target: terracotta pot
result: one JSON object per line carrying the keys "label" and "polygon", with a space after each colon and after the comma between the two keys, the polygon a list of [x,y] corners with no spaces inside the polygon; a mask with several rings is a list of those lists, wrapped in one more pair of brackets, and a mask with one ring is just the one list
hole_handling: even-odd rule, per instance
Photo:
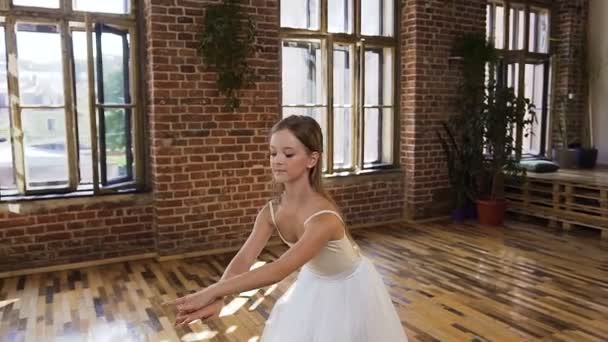
{"label": "terracotta pot", "polygon": [[504,222],[505,213],[506,209],[506,200],[476,200],[477,207],[477,211],[478,219],[479,223],[483,225],[494,226],[501,226]]}

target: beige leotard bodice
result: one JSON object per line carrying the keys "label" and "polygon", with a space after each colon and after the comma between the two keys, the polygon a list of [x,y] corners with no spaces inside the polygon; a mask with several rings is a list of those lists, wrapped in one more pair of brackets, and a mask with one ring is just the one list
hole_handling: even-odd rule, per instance
{"label": "beige leotard bodice", "polygon": [[[318,254],[309,261],[305,266],[315,273],[324,276],[330,276],[344,273],[354,269],[358,264],[361,256],[358,250],[354,246],[345,230],[344,235],[341,239],[329,241]],[[290,242],[284,239],[276,222],[274,211],[273,202],[269,202],[272,221],[279,236],[287,245],[292,246],[296,242]],[[338,217],[343,224],[345,223],[337,212],[329,210],[322,210],[313,214],[304,221],[304,226],[309,223],[311,219],[319,215],[326,214],[332,214]]]}

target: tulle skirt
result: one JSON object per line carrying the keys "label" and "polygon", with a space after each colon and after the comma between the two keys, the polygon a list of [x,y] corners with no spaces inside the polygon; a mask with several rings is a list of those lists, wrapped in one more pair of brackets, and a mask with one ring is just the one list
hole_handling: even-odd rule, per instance
{"label": "tulle skirt", "polygon": [[304,265],[294,283],[275,305],[267,321],[261,340],[263,342],[398,342],[408,341],[386,287],[372,262],[367,257],[362,257],[357,266],[352,270],[333,276],[320,276]]}

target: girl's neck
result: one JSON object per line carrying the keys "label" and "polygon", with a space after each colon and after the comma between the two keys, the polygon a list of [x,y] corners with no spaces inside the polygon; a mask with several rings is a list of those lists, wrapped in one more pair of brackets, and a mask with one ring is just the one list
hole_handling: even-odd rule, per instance
{"label": "girl's neck", "polygon": [[315,195],[315,191],[310,184],[307,177],[302,177],[302,178],[290,183],[285,183],[285,189],[282,195],[283,200],[296,205],[305,203]]}

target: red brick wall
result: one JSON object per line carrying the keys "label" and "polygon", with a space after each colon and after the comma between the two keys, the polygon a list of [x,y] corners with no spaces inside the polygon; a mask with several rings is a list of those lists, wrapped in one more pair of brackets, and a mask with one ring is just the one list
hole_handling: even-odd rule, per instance
{"label": "red brick wall", "polygon": [[[278,0],[243,0],[245,9],[254,17],[258,33],[256,40],[258,51],[251,61],[260,79],[255,85],[241,93],[242,108],[234,114],[226,112],[215,85],[215,74],[204,66],[197,54],[197,35],[206,5],[219,1],[145,0],[146,86],[150,183],[151,193],[93,204],[66,204],[46,209],[43,201],[27,214],[7,214],[0,208],[0,271],[154,252],[162,256],[239,246],[250,230],[257,211],[270,197],[267,139],[268,130],[279,117],[280,91],[280,65]],[[440,122],[453,114],[453,104],[460,75],[460,62],[448,59],[453,39],[465,32],[485,32],[485,1],[401,0],[400,45],[400,153],[401,173],[333,179],[329,181],[329,189],[344,212],[348,223],[354,225],[379,223],[408,217],[417,218],[441,215],[448,211],[449,191],[442,153],[433,132]],[[557,84],[576,85],[576,64],[560,70]],[[584,41],[580,29],[565,29],[564,33],[571,43]],[[573,10],[566,0],[560,0],[558,13]],[[576,28],[582,24],[575,14],[568,17]],[[138,197],[150,197],[149,201],[139,202]]]}
{"label": "red brick wall", "polygon": [[[280,118],[280,58],[278,1],[259,0],[243,1],[245,9],[253,16],[257,28],[256,42],[258,50],[250,62],[260,79],[255,85],[241,93],[242,107],[235,113],[227,112],[215,86],[216,74],[202,64],[197,52],[197,33],[201,25],[206,5],[217,1],[150,0],[144,2],[146,64],[145,68],[150,184],[151,194],[143,195],[151,199],[146,205],[126,202],[89,205],[64,205],[52,210],[44,209],[44,201],[29,214],[0,214],[0,271],[154,252],[162,256],[240,246],[251,229],[256,213],[271,197],[267,139],[269,128]],[[344,212],[348,223],[355,225],[385,222],[401,218],[403,210],[403,177],[398,173],[330,180],[328,188]]]}
{"label": "red brick wall", "polygon": [[0,212],[0,271],[5,271],[29,267],[45,266],[52,264],[80,262],[86,260],[111,258],[134,254],[150,253],[154,251],[154,235],[152,229],[152,208],[145,204],[138,204],[134,201],[125,199],[112,203],[102,203],[85,205],[74,204],[51,208],[39,208],[30,214],[20,214]]}
{"label": "red brick wall", "polygon": [[416,218],[435,216],[445,214],[449,205],[449,187],[443,154],[434,132],[442,121],[454,114],[454,102],[457,95],[456,91],[460,78],[460,63],[449,59],[451,47],[456,37],[467,32],[485,32],[485,0],[472,1],[408,0],[402,8],[400,25],[401,41],[401,123],[401,160],[405,173],[405,209],[407,217]]}
{"label": "red brick wall", "polygon": [[569,100],[567,109],[555,105],[553,132],[553,145],[559,147],[562,141],[557,124],[557,119],[566,110],[566,117],[569,143],[577,142],[581,143],[585,138],[584,132],[586,123],[585,116],[585,105],[587,98],[587,77],[585,72],[586,60],[586,30],[589,6],[588,0],[556,0],[553,7],[553,20],[551,37],[556,39],[551,42],[555,59],[555,101],[566,99],[569,93],[574,95],[573,99]]}
{"label": "red brick wall", "polygon": [[197,33],[202,24],[206,5],[217,1],[159,1],[147,1],[146,13],[151,13],[147,25],[147,54],[152,57],[148,65],[149,85],[148,89],[152,158],[151,162],[155,225],[159,254],[164,255],[185,251],[203,251],[209,249],[238,246],[249,231],[258,210],[269,198],[269,182],[267,132],[279,116],[280,70],[278,35],[278,3],[273,1],[248,1],[244,8],[253,18],[257,27],[256,44],[259,49],[250,62],[260,79],[254,86],[240,93],[241,106],[235,114],[224,109],[225,100],[219,95],[215,85],[216,74],[202,64],[197,52]]}

